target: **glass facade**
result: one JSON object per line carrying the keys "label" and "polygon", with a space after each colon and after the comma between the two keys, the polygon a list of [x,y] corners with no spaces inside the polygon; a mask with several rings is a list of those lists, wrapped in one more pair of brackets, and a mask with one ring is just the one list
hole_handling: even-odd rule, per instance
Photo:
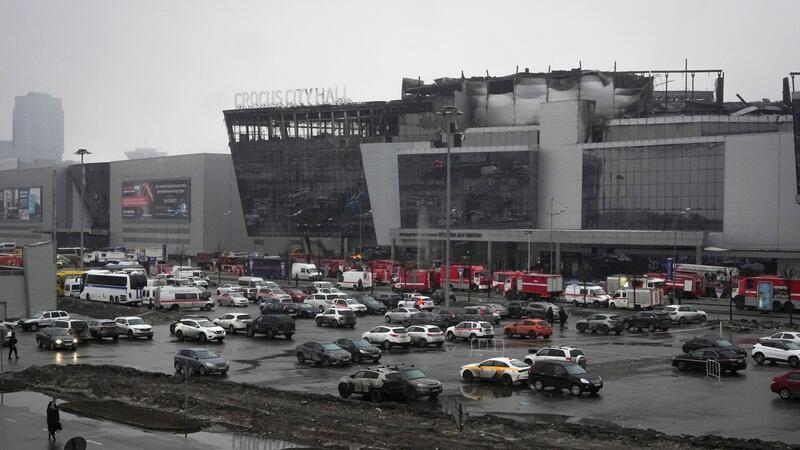
{"label": "glass facade", "polygon": [[[723,227],[724,161],[724,143],[694,143],[690,144],[632,147],[592,148],[583,150],[582,219],[583,229],[646,230],[672,230],[676,225],[679,230],[721,231]],[[686,208],[692,208],[685,214],[680,213]]]}
{"label": "glass facade", "polygon": [[[536,196],[537,151],[506,151],[498,152],[451,153],[451,210],[451,227],[464,229],[477,228],[495,229],[512,228],[531,228],[535,222]],[[446,170],[445,165],[446,153],[436,154],[415,154],[398,156],[401,220],[402,228],[446,228]]]}
{"label": "glass facade", "polygon": [[233,161],[243,208],[247,230],[250,236],[300,236],[333,237],[346,236],[371,240],[374,232],[358,137],[317,137],[310,139],[297,139],[249,141],[231,143]]}

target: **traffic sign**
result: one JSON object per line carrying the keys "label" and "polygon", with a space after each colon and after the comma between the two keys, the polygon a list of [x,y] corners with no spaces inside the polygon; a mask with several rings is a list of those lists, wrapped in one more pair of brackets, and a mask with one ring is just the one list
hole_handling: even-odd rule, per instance
{"label": "traffic sign", "polygon": [[461,267],[457,268],[457,269],[459,276],[459,277],[463,276],[464,268],[462,267]]}
{"label": "traffic sign", "polygon": [[718,299],[722,297],[723,293],[723,288],[719,287],[716,287],[715,289],[715,293]]}

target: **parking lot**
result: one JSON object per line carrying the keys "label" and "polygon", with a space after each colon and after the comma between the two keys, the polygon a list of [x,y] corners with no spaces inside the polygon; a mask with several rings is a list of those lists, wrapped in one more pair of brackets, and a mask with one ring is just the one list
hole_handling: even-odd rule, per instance
{"label": "parking lot", "polygon": [[[721,382],[705,378],[705,373],[681,373],[669,365],[668,358],[681,353],[680,344],[694,335],[719,333],[719,329],[694,325],[673,328],[667,333],[639,333],[608,336],[576,333],[574,324],[580,317],[572,314],[565,329],[556,328],[551,340],[497,339],[488,348],[475,349],[466,342],[446,343],[442,349],[390,350],[380,363],[416,365],[444,383],[444,391],[437,401],[425,402],[428,407],[454,411],[459,402],[474,421],[483,413],[553,420],[581,420],[595,423],[610,422],[629,427],[653,428],[671,434],[719,434],[725,436],[777,440],[800,445],[796,422],[800,401],[783,401],[769,390],[770,379],[789,370],[787,365],[757,366],[748,357],[748,368],[737,375],[723,375]],[[293,351],[297,344],[308,341],[331,341],[346,337],[360,337],[362,333],[384,322],[382,315],[359,317],[356,329],[317,327],[311,319],[297,319],[294,340],[249,338],[242,334],[228,335],[223,344],[206,343],[230,362],[229,380],[288,390],[336,395],[337,379],[355,371],[352,367],[328,368],[298,363]],[[464,383],[458,378],[461,365],[496,356],[524,357],[529,351],[546,345],[571,345],[583,349],[588,359],[587,370],[603,377],[605,384],[599,395],[578,397],[554,392],[537,393],[526,386],[510,388],[490,383]],[[181,342],[169,334],[168,324],[156,324],[154,340],[129,340],[123,337],[116,342],[110,340],[82,345],[77,351],[37,350],[33,333],[19,333],[21,359],[5,366],[12,370],[30,365],[59,364],[114,364],[152,371],[171,373],[176,349],[201,345],[192,341]],[[212,319],[228,311],[246,312],[258,316],[258,308],[251,304],[248,308],[218,307],[207,315]],[[746,349],[763,333],[731,336]],[[502,335],[501,325],[494,328],[498,335]]]}

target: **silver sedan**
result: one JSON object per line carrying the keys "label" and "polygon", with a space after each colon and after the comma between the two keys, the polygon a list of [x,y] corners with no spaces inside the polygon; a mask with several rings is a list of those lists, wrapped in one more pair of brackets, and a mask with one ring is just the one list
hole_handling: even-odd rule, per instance
{"label": "silver sedan", "polygon": [[400,307],[387,312],[385,315],[385,319],[386,323],[396,322],[401,323],[406,319],[408,319],[411,315],[420,313],[420,311],[414,308]]}

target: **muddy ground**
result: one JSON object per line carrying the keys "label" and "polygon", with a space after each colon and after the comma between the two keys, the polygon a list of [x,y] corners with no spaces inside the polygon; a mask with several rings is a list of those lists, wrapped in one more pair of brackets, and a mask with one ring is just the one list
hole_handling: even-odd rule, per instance
{"label": "muddy ground", "polygon": [[[142,318],[147,322],[152,324],[173,322],[178,320],[188,314],[193,314],[185,311],[162,311],[139,306],[130,306],[108,303],[86,301],[70,297],[60,297],[57,301],[57,308],[72,314],[76,314],[94,318],[109,319],[122,316],[138,316]],[[192,313],[203,315],[214,314],[210,312],[201,311]]]}
{"label": "muddy ground", "polygon": [[[793,449],[786,444],[705,436],[670,436],[650,430],[627,429],[605,424],[599,426],[580,424],[534,422],[532,417],[525,417],[526,422],[491,416],[467,418],[461,433],[453,417],[422,402],[374,404],[359,398],[344,400],[333,396],[295,393],[230,382],[218,377],[189,377],[189,415],[194,424],[204,424],[212,429],[224,428],[315,447],[408,448],[500,448],[627,449],[632,448],[671,449],[687,448],[704,449]],[[116,366],[73,365],[63,366],[50,365],[30,368],[12,374],[11,378],[27,388],[70,401],[84,410],[92,410],[101,417],[104,409],[120,412],[118,404],[114,408],[92,407],[95,400],[99,406],[112,401],[136,407],[107,418],[115,421],[127,416],[129,422],[146,427],[164,412],[181,418],[186,385],[184,377],[142,371]]]}

